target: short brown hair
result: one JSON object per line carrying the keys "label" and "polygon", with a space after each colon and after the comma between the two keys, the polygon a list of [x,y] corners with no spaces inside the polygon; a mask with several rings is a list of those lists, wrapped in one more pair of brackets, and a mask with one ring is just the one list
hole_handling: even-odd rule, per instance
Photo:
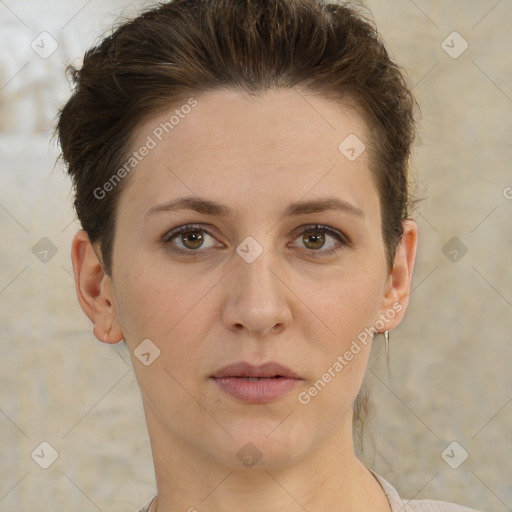
{"label": "short brown hair", "polygon": [[[133,131],[147,115],[185,103],[190,96],[220,88],[227,88],[252,94],[274,89],[294,87],[353,106],[362,116],[367,125],[370,169],[379,194],[382,217],[382,231],[388,267],[391,271],[397,246],[403,234],[402,221],[407,217],[413,201],[409,192],[408,165],[415,134],[414,99],[399,68],[390,57],[371,19],[362,14],[362,6],[311,0],[175,0],[162,3],[120,26],[97,46],[87,51],[81,69],[70,68],[75,87],[71,97],[60,113],[57,129],[63,156],[75,188],[75,207],[79,220],[93,243],[99,246],[105,271],[111,273],[117,202],[127,178],[123,179],[106,197],[99,199],[93,193],[112,177],[130,154]],[[366,404],[358,402],[354,409],[356,423]]]}

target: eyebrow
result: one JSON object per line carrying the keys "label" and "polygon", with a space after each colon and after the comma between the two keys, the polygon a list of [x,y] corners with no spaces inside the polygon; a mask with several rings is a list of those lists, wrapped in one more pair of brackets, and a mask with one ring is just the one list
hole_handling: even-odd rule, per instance
{"label": "eyebrow", "polygon": [[[192,210],[203,214],[221,217],[233,216],[233,211],[230,207],[214,201],[203,198],[190,196],[180,198],[164,203],[153,206],[146,212],[145,217],[156,213],[180,210]],[[359,208],[344,200],[333,197],[327,197],[321,199],[293,202],[284,210],[284,216],[295,216],[334,210],[346,213],[362,218],[365,216],[364,212]]]}

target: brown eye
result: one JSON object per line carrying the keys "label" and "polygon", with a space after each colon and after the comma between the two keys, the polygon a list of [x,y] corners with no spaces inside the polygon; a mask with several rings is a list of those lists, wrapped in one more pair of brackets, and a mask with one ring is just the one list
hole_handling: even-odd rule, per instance
{"label": "brown eye", "polygon": [[184,225],[170,231],[162,237],[162,242],[170,251],[180,255],[191,256],[198,256],[207,252],[207,250],[222,246],[222,244],[218,244],[215,238],[204,228],[200,226],[190,225]]}
{"label": "brown eye", "polygon": [[185,248],[190,249],[198,249],[203,244],[204,240],[202,233],[198,230],[184,232],[180,234],[181,241]]}
{"label": "brown eye", "polygon": [[325,233],[318,231],[311,231],[303,233],[303,239],[304,243],[308,249],[313,249],[313,250],[322,248],[325,243]]}
{"label": "brown eye", "polygon": [[306,249],[310,256],[317,257],[332,255],[336,253],[344,247],[348,247],[352,245],[349,239],[342,233],[328,226],[317,224],[302,227],[297,236],[296,240],[291,246]]}

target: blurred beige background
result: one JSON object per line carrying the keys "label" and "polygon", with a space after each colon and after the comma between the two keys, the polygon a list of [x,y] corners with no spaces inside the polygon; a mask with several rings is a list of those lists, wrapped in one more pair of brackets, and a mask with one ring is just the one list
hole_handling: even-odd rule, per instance
{"label": "blurred beige background", "polygon": [[[512,145],[510,139],[512,131],[512,1],[414,0],[367,1],[392,55],[404,66],[422,109],[421,133],[415,147],[414,170],[420,195],[428,197],[416,214],[420,229],[420,244],[409,310],[402,325],[391,333],[390,369],[380,360],[372,374],[375,415],[370,426],[375,447],[368,441],[364,459],[409,498],[434,498],[457,502],[485,511],[512,511],[512,335]],[[54,167],[57,151],[49,141],[56,111],[70,93],[64,74],[65,64],[80,63],[81,55],[121,14],[129,15],[148,2],[132,3],[120,0],[26,1],[0,0],[0,227],[1,233],[0,300],[0,511],[134,511],[155,493],[153,467],[139,393],[128,358],[121,347],[101,345],[92,335],[91,327],[76,303],[69,253],[70,241],[78,227],[71,206],[71,189],[59,163]],[[42,469],[41,449],[51,453],[43,441],[51,444],[59,458],[47,469]]]}

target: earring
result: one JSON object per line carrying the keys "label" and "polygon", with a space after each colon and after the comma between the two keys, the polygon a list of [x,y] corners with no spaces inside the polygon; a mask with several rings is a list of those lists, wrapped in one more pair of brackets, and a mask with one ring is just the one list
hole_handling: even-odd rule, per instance
{"label": "earring", "polygon": [[385,344],[385,351],[386,357],[388,360],[389,354],[389,332],[387,329],[385,332],[384,330]]}

